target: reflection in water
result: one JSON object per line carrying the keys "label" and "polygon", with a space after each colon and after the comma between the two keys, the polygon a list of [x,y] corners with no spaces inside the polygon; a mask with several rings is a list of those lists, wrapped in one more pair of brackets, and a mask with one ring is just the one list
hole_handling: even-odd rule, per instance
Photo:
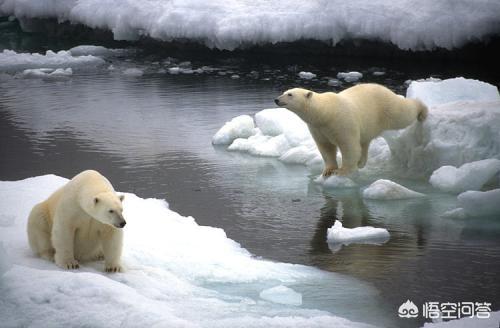
{"label": "reflection in water", "polygon": [[[309,172],[302,166],[286,165],[272,158],[257,158],[211,146],[211,137],[222,124],[237,115],[253,113],[273,105],[272,100],[278,91],[264,82],[235,81],[215,76],[179,77],[153,75],[135,79],[103,72],[91,74],[75,74],[72,79],[62,82],[0,78],[0,88],[3,94],[0,100],[0,180],[12,180],[50,173],[70,177],[82,170],[94,167],[109,178],[118,190],[133,192],[143,197],[167,198],[173,209],[184,215],[192,215],[201,224],[223,228],[230,237],[254,254],[272,260],[311,265],[327,270],[339,272],[368,282],[377,288],[381,296],[373,305],[360,308],[350,301],[362,298],[362,290],[356,299],[346,293],[349,289],[317,291],[326,294],[318,298],[327,303],[324,308],[334,312],[343,304],[342,311],[369,321],[372,315],[386,317],[384,325],[397,327],[409,322],[394,321],[398,306],[409,298],[416,303],[428,301],[491,301],[499,299],[500,282],[496,278],[500,272],[500,223],[482,220],[456,221],[443,219],[438,216],[455,205],[456,196],[437,194],[421,181],[397,180],[404,185],[428,194],[426,198],[403,201],[374,201],[362,199],[358,188],[326,192],[313,183]],[[391,239],[383,245],[351,244],[332,254],[326,241],[326,231],[339,218],[347,228],[367,225],[389,229]]]}

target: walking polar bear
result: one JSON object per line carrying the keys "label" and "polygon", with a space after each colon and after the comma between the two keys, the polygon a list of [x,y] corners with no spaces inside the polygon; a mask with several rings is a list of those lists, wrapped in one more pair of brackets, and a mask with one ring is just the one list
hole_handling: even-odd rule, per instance
{"label": "walking polar bear", "polygon": [[[364,167],[367,161],[368,150],[371,140],[378,136],[385,130],[392,130],[404,128],[411,124],[416,120],[421,121],[426,119],[428,112],[427,107],[417,99],[407,99],[397,95],[385,87],[375,84],[359,84],[337,94],[332,92],[318,93],[300,88],[290,89],[275,99],[275,103],[295,113],[306,122],[325,163],[323,176],[329,176],[333,174],[344,176],[350,174],[358,168]],[[339,169],[336,158],[337,148],[339,148],[342,155],[342,164]]]}
{"label": "walking polar bear", "polygon": [[122,215],[123,209],[122,205],[123,195],[117,195],[109,181],[97,171],[87,170],[77,175],[65,185],[58,189],[46,200],[34,206],[29,216],[27,229],[30,246],[34,253],[45,259],[53,261],[60,267],[66,269],[79,269],[79,261],[90,261],[104,258],[106,272],[121,272],[120,260],[122,251],[123,235],[123,228],[126,223]]}

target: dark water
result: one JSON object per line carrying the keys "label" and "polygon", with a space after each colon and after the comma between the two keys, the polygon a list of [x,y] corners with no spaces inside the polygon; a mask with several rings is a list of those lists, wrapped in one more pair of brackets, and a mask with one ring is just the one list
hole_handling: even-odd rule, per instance
{"label": "dark water", "polygon": [[[440,214],[453,207],[456,197],[449,195],[436,193],[423,181],[399,178],[406,186],[430,195],[424,199],[390,202],[367,201],[361,198],[358,190],[324,191],[312,182],[313,175],[304,167],[284,164],[272,158],[257,158],[211,146],[211,137],[225,122],[238,115],[251,114],[273,106],[272,99],[290,85],[306,84],[319,91],[328,89],[324,81],[295,81],[295,69],[309,70],[300,66],[277,66],[235,61],[224,63],[227,74],[179,75],[158,74],[154,57],[143,56],[116,60],[117,70],[77,71],[71,79],[60,81],[22,79],[7,75],[0,76],[0,180],[14,180],[51,173],[69,178],[82,170],[92,168],[100,171],[111,180],[117,190],[135,193],[141,197],[166,198],[172,209],[183,215],[192,215],[199,224],[224,228],[228,236],[257,256],[277,261],[305,264],[355,277],[372,285],[379,291],[383,304],[377,305],[381,316],[387,316],[387,324],[396,327],[417,326],[423,322],[397,318],[397,307],[408,299],[418,304],[431,301],[446,302],[492,302],[494,311],[500,309],[500,221],[486,219],[458,221],[440,218]],[[438,72],[432,64],[418,72],[413,65],[389,64],[379,68],[387,73],[382,76],[372,76],[373,64],[361,61],[347,63],[339,60],[342,67],[310,67],[314,72],[360,70],[365,74],[364,82],[382,83],[401,93],[405,91],[404,80],[439,75],[445,77],[472,74],[473,69],[456,67]],[[332,251],[326,242],[326,230],[340,217],[347,228],[367,225],[389,229],[391,240],[383,245],[351,245]],[[137,65],[146,70],[145,76],[134,78],[120,74],[121,68]],[[230,79],[231,73],[239,73],[241,79]],[[484,68],[477,75],[490,76]],[[344,298],[349,303],[349,295],[331,295]],[[251,72],[261,66],[257,74]],[[357,318],[369,322],[371,318]]]}

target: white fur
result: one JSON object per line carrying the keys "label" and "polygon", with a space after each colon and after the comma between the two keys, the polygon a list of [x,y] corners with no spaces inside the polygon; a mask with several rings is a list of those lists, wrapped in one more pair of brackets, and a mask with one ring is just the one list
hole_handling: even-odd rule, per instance
{"label": "white fur", "polygon": [[111,272],[121,271],[120,257],[122,252],[123,232],[121,228],[125,223],[122,204],[123,196],[117,195],[109,181],[97,171],[87,170],[77,175],[65,185],[56,191],[46,200],[34,206],[29,216],[27,229],[29,242],[33,252],[39,256],[48,260],[54,260],[59,267],[67,269],[75,269],[79,267],[78,261],[90,261],[104,258],[106,271]]}
{"label": "white fur", "polygon": [[[294,112],[306,122],[312,135],[325,162],[324,177],[332,174],[347,175],[366,164],[369,145],[372,139],[378,136],[385,130],[402,129],[417,120],[422,121],[427,117],[427,107],[418,100],[402,98],[385,87],[375,84],[359,84],[337,94],[332,92],[318,93],[300,88],[291,89],[285,92],[275,100],[277,104]],[[337,146],[342,154],[342,165],[339,169],[336,160]]]}

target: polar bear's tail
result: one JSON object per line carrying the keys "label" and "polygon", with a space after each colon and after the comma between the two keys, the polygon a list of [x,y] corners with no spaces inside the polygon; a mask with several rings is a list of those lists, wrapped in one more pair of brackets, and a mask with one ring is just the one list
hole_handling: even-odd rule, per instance
{"label": "polar bear's tail", "polygon": [[419,111],[417,117],[418,121],[422,122],[427,118],[428,114],[428,109],[426,105],[422,102],[420,100],[416,100],[416,101],[418,104],[418,109]]}

